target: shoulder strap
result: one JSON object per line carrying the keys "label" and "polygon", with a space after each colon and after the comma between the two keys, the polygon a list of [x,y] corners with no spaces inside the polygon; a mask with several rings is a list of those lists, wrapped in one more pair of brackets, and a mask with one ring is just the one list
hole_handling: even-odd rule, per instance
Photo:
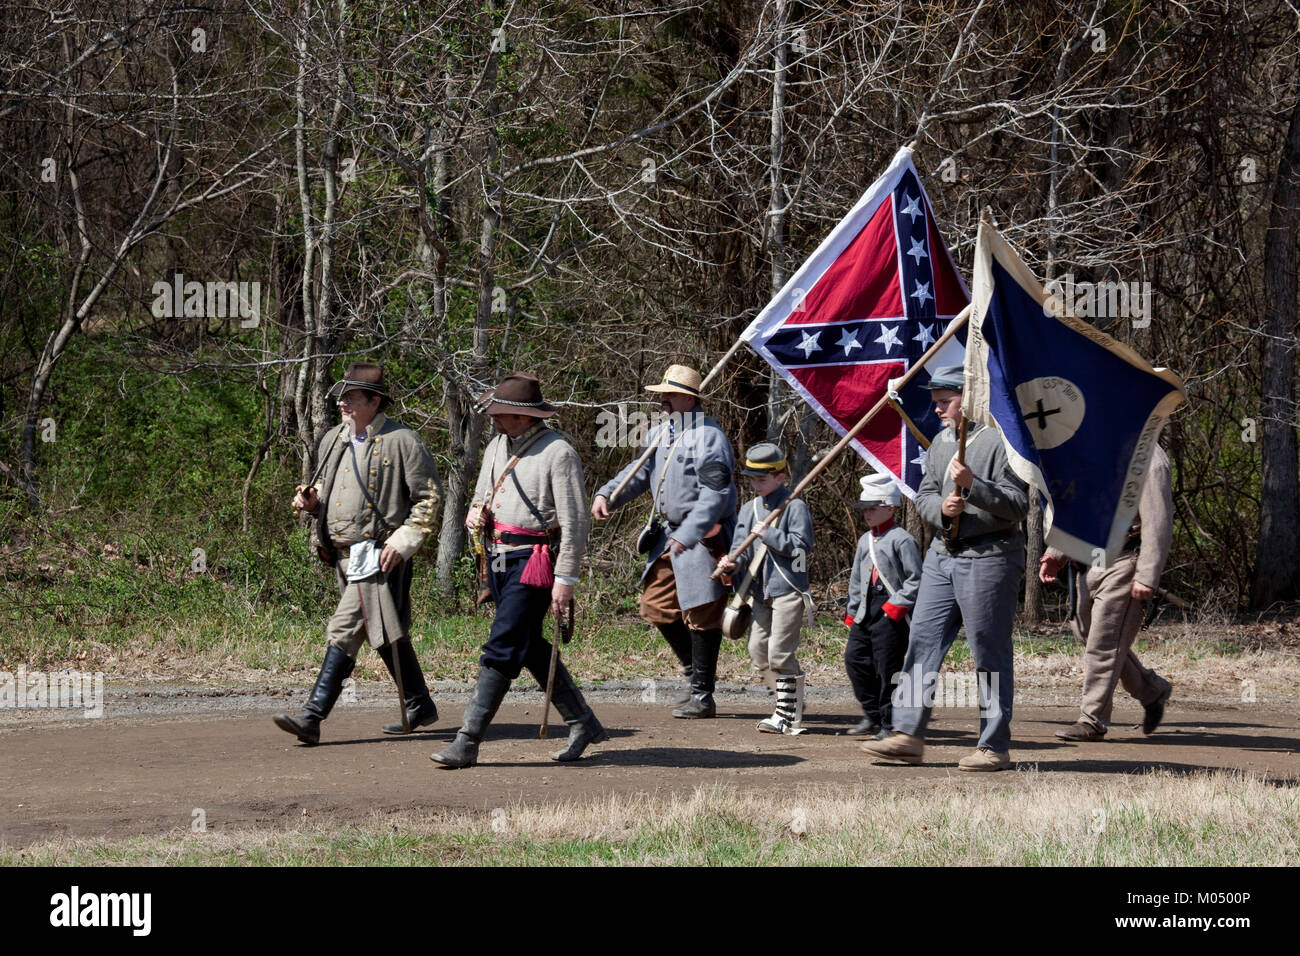
{"label": "shoulder strap", "polygon": [[[480,512],[479,525],[481,531],[485,524],[493,502],[508,476],[510,476],[522,457],[543,434],[550,429],[543,425],[519,450],[508,462],[501,476],[496,482],[490,495]],[[530,509],[536,515],[531,503],[519,488],[521,496]],[[502,443],[502,448],[508,448],[508,439]],[[516,486],[518,489],[518,482],[516,477]]]}
{"label": "shoulder strap", "polygon": [[892,594],[897,590],[886,576],[877,559],[874,543],[875,534],[868,530],[868,540],[869,550],[874,568],[878,574],[881,581]]}

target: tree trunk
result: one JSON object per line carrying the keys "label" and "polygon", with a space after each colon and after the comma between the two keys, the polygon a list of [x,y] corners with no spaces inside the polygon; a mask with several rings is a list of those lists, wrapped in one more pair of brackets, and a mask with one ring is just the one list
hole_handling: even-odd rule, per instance
{"label": "tree trunk", "polygon": [[1292,112],[1277,171],[1264,250],[1264,272],[1266,299],[1261,346],[1261,481],[1259,534],[1251,597],[1254,608],[1263,609],[1276,602],[1292,600],[1300,593],[1300,570],[1297,566],[1300,527],[1294,397],[1295,329],[1297,317],[1297,274],[1296,247],[1300,232],[1300,100]]}
{"label": "tree trunk", "polygon": [[[504,193],[499,166],[499,146],[495,132],[499,117],[499,96],[497,81],[501,46],[509,42],[503,31],[501,45],[493,44],[484,78],[484,88],[489,91],[483,124],[487,130],[483,167],[485,184],[491,184],[483,198],[478,263],[478,295],[469,381],[465,384],[449,374],[444,377],[444,396],[448,416],[451,466],[444,482],[444,502],[436,571],[436,583],[445,592],[450,592],[454,567],[465,542],[464,520],[477,476],[486,417],[474,407],[476,396],[470,391],[476,383],[490,380],[489,355],[492,310],[496,284],[495,262]],[[490,28],[496,28],[496,3],[489,6]]]}

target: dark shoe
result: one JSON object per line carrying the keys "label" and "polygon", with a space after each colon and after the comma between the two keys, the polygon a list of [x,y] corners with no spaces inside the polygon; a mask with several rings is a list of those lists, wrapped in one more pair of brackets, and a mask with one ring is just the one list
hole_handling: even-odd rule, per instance
{"label": "dark shoe", "polygon": [[[410,708],[408,700],[407,721],[411,733],[423,728],[432,727],[438,720],[438,711],[434,702],[431,697],[420,703]],[[382,731],[387,734],[400,735],[408,733],[400,723],[383,725]]]}
{"label": "dark shoe", "polygon": [[881,727],[874,736],[873,739],[879,741],[884,740],[891,736],[894,732],[891,728],[885,727]]}
{"label": "dark shoe", "polygon": [[608,734],[593,713],[562,661],[557,661],[552,697],[552,701],[570,729],[569,737],[565,748],[553,755],[552,759],[562,762],[578,761],[588,745],[608,740]]}
{"label": "dark shoe", "polygon": [[458,732],[452,743],[438,753],[430,755],[430,759],[446,768],[455,769],[462,769],[476,765],[480,741],[472,739],[462,732]]}
{"label": "dark shoe", "polygon": [[287,732],[293,734],[303,743],[309,745],[315,745],[319,743],[320,735],[320,719],[314,715],[304,711],[295,717],[287,714],[278,714],[273,716],[273,720],[276,725]]}
{"label": "dark shoe", "polygon": [[[401,690],[406,709],[407,722],[412,733],[420,728],[432,726],[438,719],[437,708],[429,692],[416,654],[409,639],[396,642],[397,662],[400,667],[402,678]],[[397,683],[397,672],[393,660],[394,645],[383,644],[378,651],[395,683]],[[407,733],[401,723],[382,726],[383,733],[398,735]]]}
{"label": "dark shoe", "polygon": [[1096,741],[1104,739],[1106,730],[1099,730],[1090,724],[1080,720],[1066,728],[1056,732],[1055,736],[1064,740],[1078,742]]}
{"label": "dark shoe", "polygon": [[1171,697],[1172,683],[1166,682],[1166,687],[1162,694],[1153,702],[1144,706],[1144,717],[1142,725],[1142,732],[1147,735],[1153,734],[1163,720],[1167,703]]}
{"label": "dark shoe", "polygon": [[722,633],[719,628],[706,631],[691,630],[692,667],[690,699],[673,710],[672,717],[695,719],[716,717],[716,707],[713,697],[717,660],[722,640]]}
{"label": "dark shoe", "polygon": [[871,736],[876,734],[880,731],[881,727],[879,722],[867,716],[845,733],[849,736]]}
{"label": "dark shoe", "polygon": [[446,767],[456,769],[473,766],[477,761],[478,748],[512,681],[496,670],[481,665],[475,691],[466,709],[462,725],[453,743],[437,754],[431,755],[430,759]]}
{"label": "dark shoe", "polygon": [[303,744],[314,745],[320,742],[320,723],[329,715],[341,692],[343,683],[351,674],[355,666],[355,660],[332,644],[328,649],[318,677],[307,702],[299,715],[278,714],[273,717],[275,724],[283,730],[296,736]]}
{"label": "dark shoe", "polygon": [[697,696],[693,693],[689,700],[684,704],[671,711],[674,718],[696,719],[716,718],[716,706],[712,695]]}

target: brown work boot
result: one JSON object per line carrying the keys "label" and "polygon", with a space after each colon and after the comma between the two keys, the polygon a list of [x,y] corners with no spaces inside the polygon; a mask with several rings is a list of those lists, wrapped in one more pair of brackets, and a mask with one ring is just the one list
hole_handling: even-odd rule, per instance
{"label": "brown work boot", "polygon": [[1104,739],[1106,733],[1105,729],[1100,730],[1083,720],[1080,720],[1068,727],[1056,732],[1055,736],[1063,740],[1077,742],[1099,741]]}
{"label": "brown work boot", "polygon": [[919,737],[897,732],[884,739],[864,742],[860,747],[864,752],[877,759],[915,765],[921,764],[923,760],[924,748],[923,740]]}
{"label": "brown work boot", "polygon": [[963,771],[982,772],[992,772],[1010,768],[1011,764],[1009,753],[996,751],[986,748],[978,748],[975,752],[961,759],[958,763],[958,769]]}

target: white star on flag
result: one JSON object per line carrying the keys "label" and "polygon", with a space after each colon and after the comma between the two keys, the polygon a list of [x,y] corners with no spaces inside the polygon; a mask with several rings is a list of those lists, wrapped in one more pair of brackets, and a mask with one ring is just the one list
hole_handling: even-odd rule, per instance
{"label": "white star on flag", "polygon": [[930,326],[921,323],[919,334],[912,340],[920,343],[923,349],[927,349],[936,339],[936,338]]}
{"label": "white star on flag", "polygon": [[861,343],[857,340],[856,335],[851,334],[848,328],[844,329],[840,338],[836,344],[844,349],[846,355],[850,354],[853,349],[861,347]]}
{"label": "white star on flag", "polygon": [[924,247],[924,243],[916,239],[911,239],[911,247],[906,254],[914,257],[917,265],[919,266],[919,263],[922,258],[929,258],[927,253]]}
{"label": "white star on flag", "polygon": [[925,459],[926,453],[924,449],[920,449],[917,458],[911,460],[910,464],[915,464],[919,466],[923,475],[926,473],[925,464]]}
{"label": "white star on flag", "polygon": [[902,344],[898,337],[898,326],[883,328],[881,336],[875,341],[884,346],[887,353],[892,353],[893,346]]}
{"label": "white star on flag", "polygon": [[819,340],[819,333],[801,333],[803,337],[802,340],[797,347],[805,352],[806,359],[810,357],[812,352],[819,349],[818,338]]}
{"label": "white star on flag", "polygon": [[919,208],[919,197],[909,196],[907,198],[908,202],[907,206],[902,210],[901,214],[909,215],[914,223],[916,217],[923,214]]}
{"label": "white star on flag", "polygon": [[911,297],[918,299],[918,306],[923,307],[926,300],[934,298],[929,289],[929,283],[919,283],[911,295]]}

